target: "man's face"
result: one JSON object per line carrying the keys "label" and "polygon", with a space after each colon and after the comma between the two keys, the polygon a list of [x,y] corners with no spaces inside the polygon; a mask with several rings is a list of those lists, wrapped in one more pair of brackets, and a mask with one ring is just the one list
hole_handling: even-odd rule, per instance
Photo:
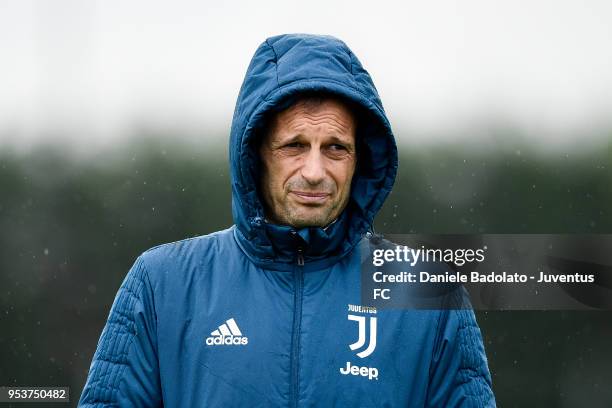
{"label": "man's face", "polygon": [[265,135],[259,152],[263,163],[262,192],[266,207],[266,216],[272,222],[299,228],[309,226],[326,226],[337,218],[346,205],[350,195],[350,187],[356,164],[355,124],[352,114],[343,104],[332,99],[327,99],[319,104],[299,102],[274,117],[269,132]]}

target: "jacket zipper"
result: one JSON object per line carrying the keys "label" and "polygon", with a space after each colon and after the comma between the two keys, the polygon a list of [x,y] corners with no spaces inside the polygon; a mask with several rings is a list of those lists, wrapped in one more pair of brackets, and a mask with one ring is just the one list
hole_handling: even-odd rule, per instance
{"label": "jacket zipper", "polygon": [[299,388],[299,336],[301,328],[302,302],[303,278],[303,268],[304,262],[303,249],[300,245],[297,250],[297,268],[295,269],[294,280],[294,285],[295,289],[294,296],[294,305],[293,326],[291,356],[291,382],[290,407],[296,408],[298,406]]}

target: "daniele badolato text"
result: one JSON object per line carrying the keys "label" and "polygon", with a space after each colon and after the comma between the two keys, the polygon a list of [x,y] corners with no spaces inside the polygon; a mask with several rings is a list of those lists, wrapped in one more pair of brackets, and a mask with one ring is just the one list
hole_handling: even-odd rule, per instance
{"label": "daniele badolato text", "polygon": [[572,274],[546,274],[540,270],[539,275],[531,275],[515,273],[499,272],[494,272],[482,273],[477,271],[473,271],[468,274],[464,274],[456,272],[433,273],[422,271],[417,273],[409,272],[401,272],[397,274],[386,274],[378,271],[373,274],[373,282],[380,283],[487,283],[525,283],[529,281],[540,283],[594,283],[594,275],[590,274],[583,275],[578,273]]}
{"label": "daniele badolato text", "polygon": [[[594,283],[594,274],[547,274],[542,271],[533,274],[501,272],[485,272],[473,271],[469,273],[453,272],[434,273],[426,271],[412,272],[386,273],[381,271],[375,271],[372,276],[374,283],[525,283],[529,281],[539,283]],[[399,245],[392,249],[378,249],[373,251],[372,264],[376,267],[380,267],[387,263],[394,263],[410,265],[412,267],[429,263],[440,263],[453,264],[460,267],[468,263],[474,263],[479,264],[485,260],[486,247],[475,249],[434,249],[422,247],[416,249]]]}

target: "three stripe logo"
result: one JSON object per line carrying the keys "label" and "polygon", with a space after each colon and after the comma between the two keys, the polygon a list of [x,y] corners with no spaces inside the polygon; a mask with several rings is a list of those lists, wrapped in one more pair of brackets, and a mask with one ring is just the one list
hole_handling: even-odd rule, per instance
{"label": "three stripe logo", "polygon": [[244,336],[238,326],[234,318],[230,318],[217,329],[211,332],[211,336],[206,339],[206,345],[244,345],[248,344],[248,337]]}
{"label": "three stripe logo", "polygon": [[[359,326],[359,331],[358,338],[356,342],[349,345],[350,349],[354,351],[364,346],[366,341],[366,316],[353,315],[349,314],[348,319],[353,321],[357,321]],[[376,342],[377,338],[376,334],[377,330],[377,317],[369,317],[369,328],[370,326],[369,334],[370,336],[368,345],[366,349],[362,351],[357,353],[357,357],[364,358],[372,354],[376,347]]]}
{"label": "three stripe logo", "polygon": [[233,318],[230,318],[216,330],[210,333],[213,336],[243,336],[235,321]]}

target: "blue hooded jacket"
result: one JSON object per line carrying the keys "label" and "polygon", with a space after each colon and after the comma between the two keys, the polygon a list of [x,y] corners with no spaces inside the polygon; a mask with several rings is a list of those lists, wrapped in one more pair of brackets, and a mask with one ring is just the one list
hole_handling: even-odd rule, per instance
{"label": "blue hooded jacket", "polygon": [[[97,347],[79,406],[86,407],[382,407],[487,407],[495,405],[481,336],[472,310],[377,310],[360,305],[360,247],[371,245],[373,219],[392,188],[397,170],[397,150],[392,132],[372,80],[348,46],[331,36],[284,35],[269,38],[258,48],[250,64],[236,104],[231,132],[230,155],[234,226],[216,233],[150,248],[137,259],[119,290]],[[268,115],[287,107],[297,95],[307,92],[324,92],[345,99],[360,110],[357,135],[359,156],[348,205],[339,218],[327,228],[312,227],[299,229],[266,223],[258,189],[259,163],[255,144]]]}

